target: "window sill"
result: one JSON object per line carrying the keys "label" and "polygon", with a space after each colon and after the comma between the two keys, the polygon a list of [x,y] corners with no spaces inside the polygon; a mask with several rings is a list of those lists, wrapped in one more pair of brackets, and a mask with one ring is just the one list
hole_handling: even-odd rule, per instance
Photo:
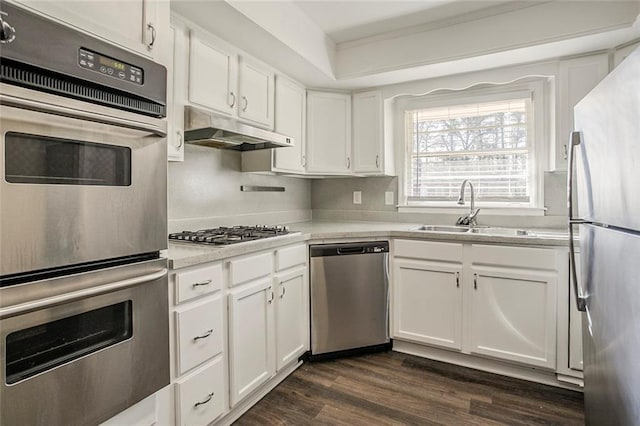
{"label": "window sill", "polygon": [[[544,216],[545,214],[546,208],[534,207],[484,207],[481,205],[476,206],[481,210],[481,215],[512,216]],[[420,213],[443,214],[455,214],[462,215],[469,212],[469,205],[460,207],[454,206],[442,206],[408,205],[398,206],[398,213]]]}

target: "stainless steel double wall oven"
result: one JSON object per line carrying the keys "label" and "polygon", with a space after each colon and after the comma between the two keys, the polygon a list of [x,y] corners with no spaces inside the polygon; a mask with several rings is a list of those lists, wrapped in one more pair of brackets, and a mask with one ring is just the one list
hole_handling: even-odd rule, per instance
{"label": "stainless steel double wall oven", "polygon": [[169,384],[169,351],[166,259],[160,258],[160,251],[166,248],[166,121],[166,71],[163,66],[7,3],[0,1],[0,175],[0,425],[75,425],[100,423]]}

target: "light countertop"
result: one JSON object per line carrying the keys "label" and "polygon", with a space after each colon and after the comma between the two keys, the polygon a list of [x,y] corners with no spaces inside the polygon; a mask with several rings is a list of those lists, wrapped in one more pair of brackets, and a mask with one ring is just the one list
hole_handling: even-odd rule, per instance
{"label": "light countertop", "polygon": [[287,235],[225,246],[202,246],[194,244],[170,242],[168,252],[169,266],[173,269],[186,267],[277,247],[298,242],[341,239],[407,238],[442,241],[541,246],[566,246],[568,242],[568,234],[565,230],[553,229],[530,229],[531,235],[515,236],[466,233],[452,233],[415,230],[420,224],[389,222],[346,222],[324,221],[310,221],[290,224],[291,233]]}

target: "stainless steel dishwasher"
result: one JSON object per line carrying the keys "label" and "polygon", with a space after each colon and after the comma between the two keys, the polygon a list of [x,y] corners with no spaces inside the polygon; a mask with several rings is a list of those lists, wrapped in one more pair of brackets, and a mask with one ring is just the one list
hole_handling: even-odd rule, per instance
{"label": "stainless steel dishwasher", "polygon": [[311,358],[315,359],[375,350],[383,350],[391,348],[388,331],[388,265],[389,245],[387,241],[316,245],[310,245],[311,329]]}

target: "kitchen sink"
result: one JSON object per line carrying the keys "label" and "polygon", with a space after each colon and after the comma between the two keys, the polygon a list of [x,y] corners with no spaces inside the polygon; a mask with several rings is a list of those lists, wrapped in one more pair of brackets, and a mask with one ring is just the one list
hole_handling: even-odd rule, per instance
{"label": "kitchen sink", "polygon": [[423,231],[438,232],[464,233],[469,231],[468,227],[457,226],[437,225],[423,225],[413,230]]}
{"label": "kitchen sink", "polygon": [[506,236],[530,236],[534,235],[531,231],[523,229],[502,228],[494,227],[489,227],[485,228],[473,228],[468,231],[473,233],[489,235]]}
{"label": "kitchen sink", "polygon": [[506,236],[536,236],[534,232],[524,229],[519,229],[483,226],[471,228],[464,226],[434,225],[423,225],[413,229],[413,230],[418,231],[440,232],[447,233],[471,233],[483,235]]}

